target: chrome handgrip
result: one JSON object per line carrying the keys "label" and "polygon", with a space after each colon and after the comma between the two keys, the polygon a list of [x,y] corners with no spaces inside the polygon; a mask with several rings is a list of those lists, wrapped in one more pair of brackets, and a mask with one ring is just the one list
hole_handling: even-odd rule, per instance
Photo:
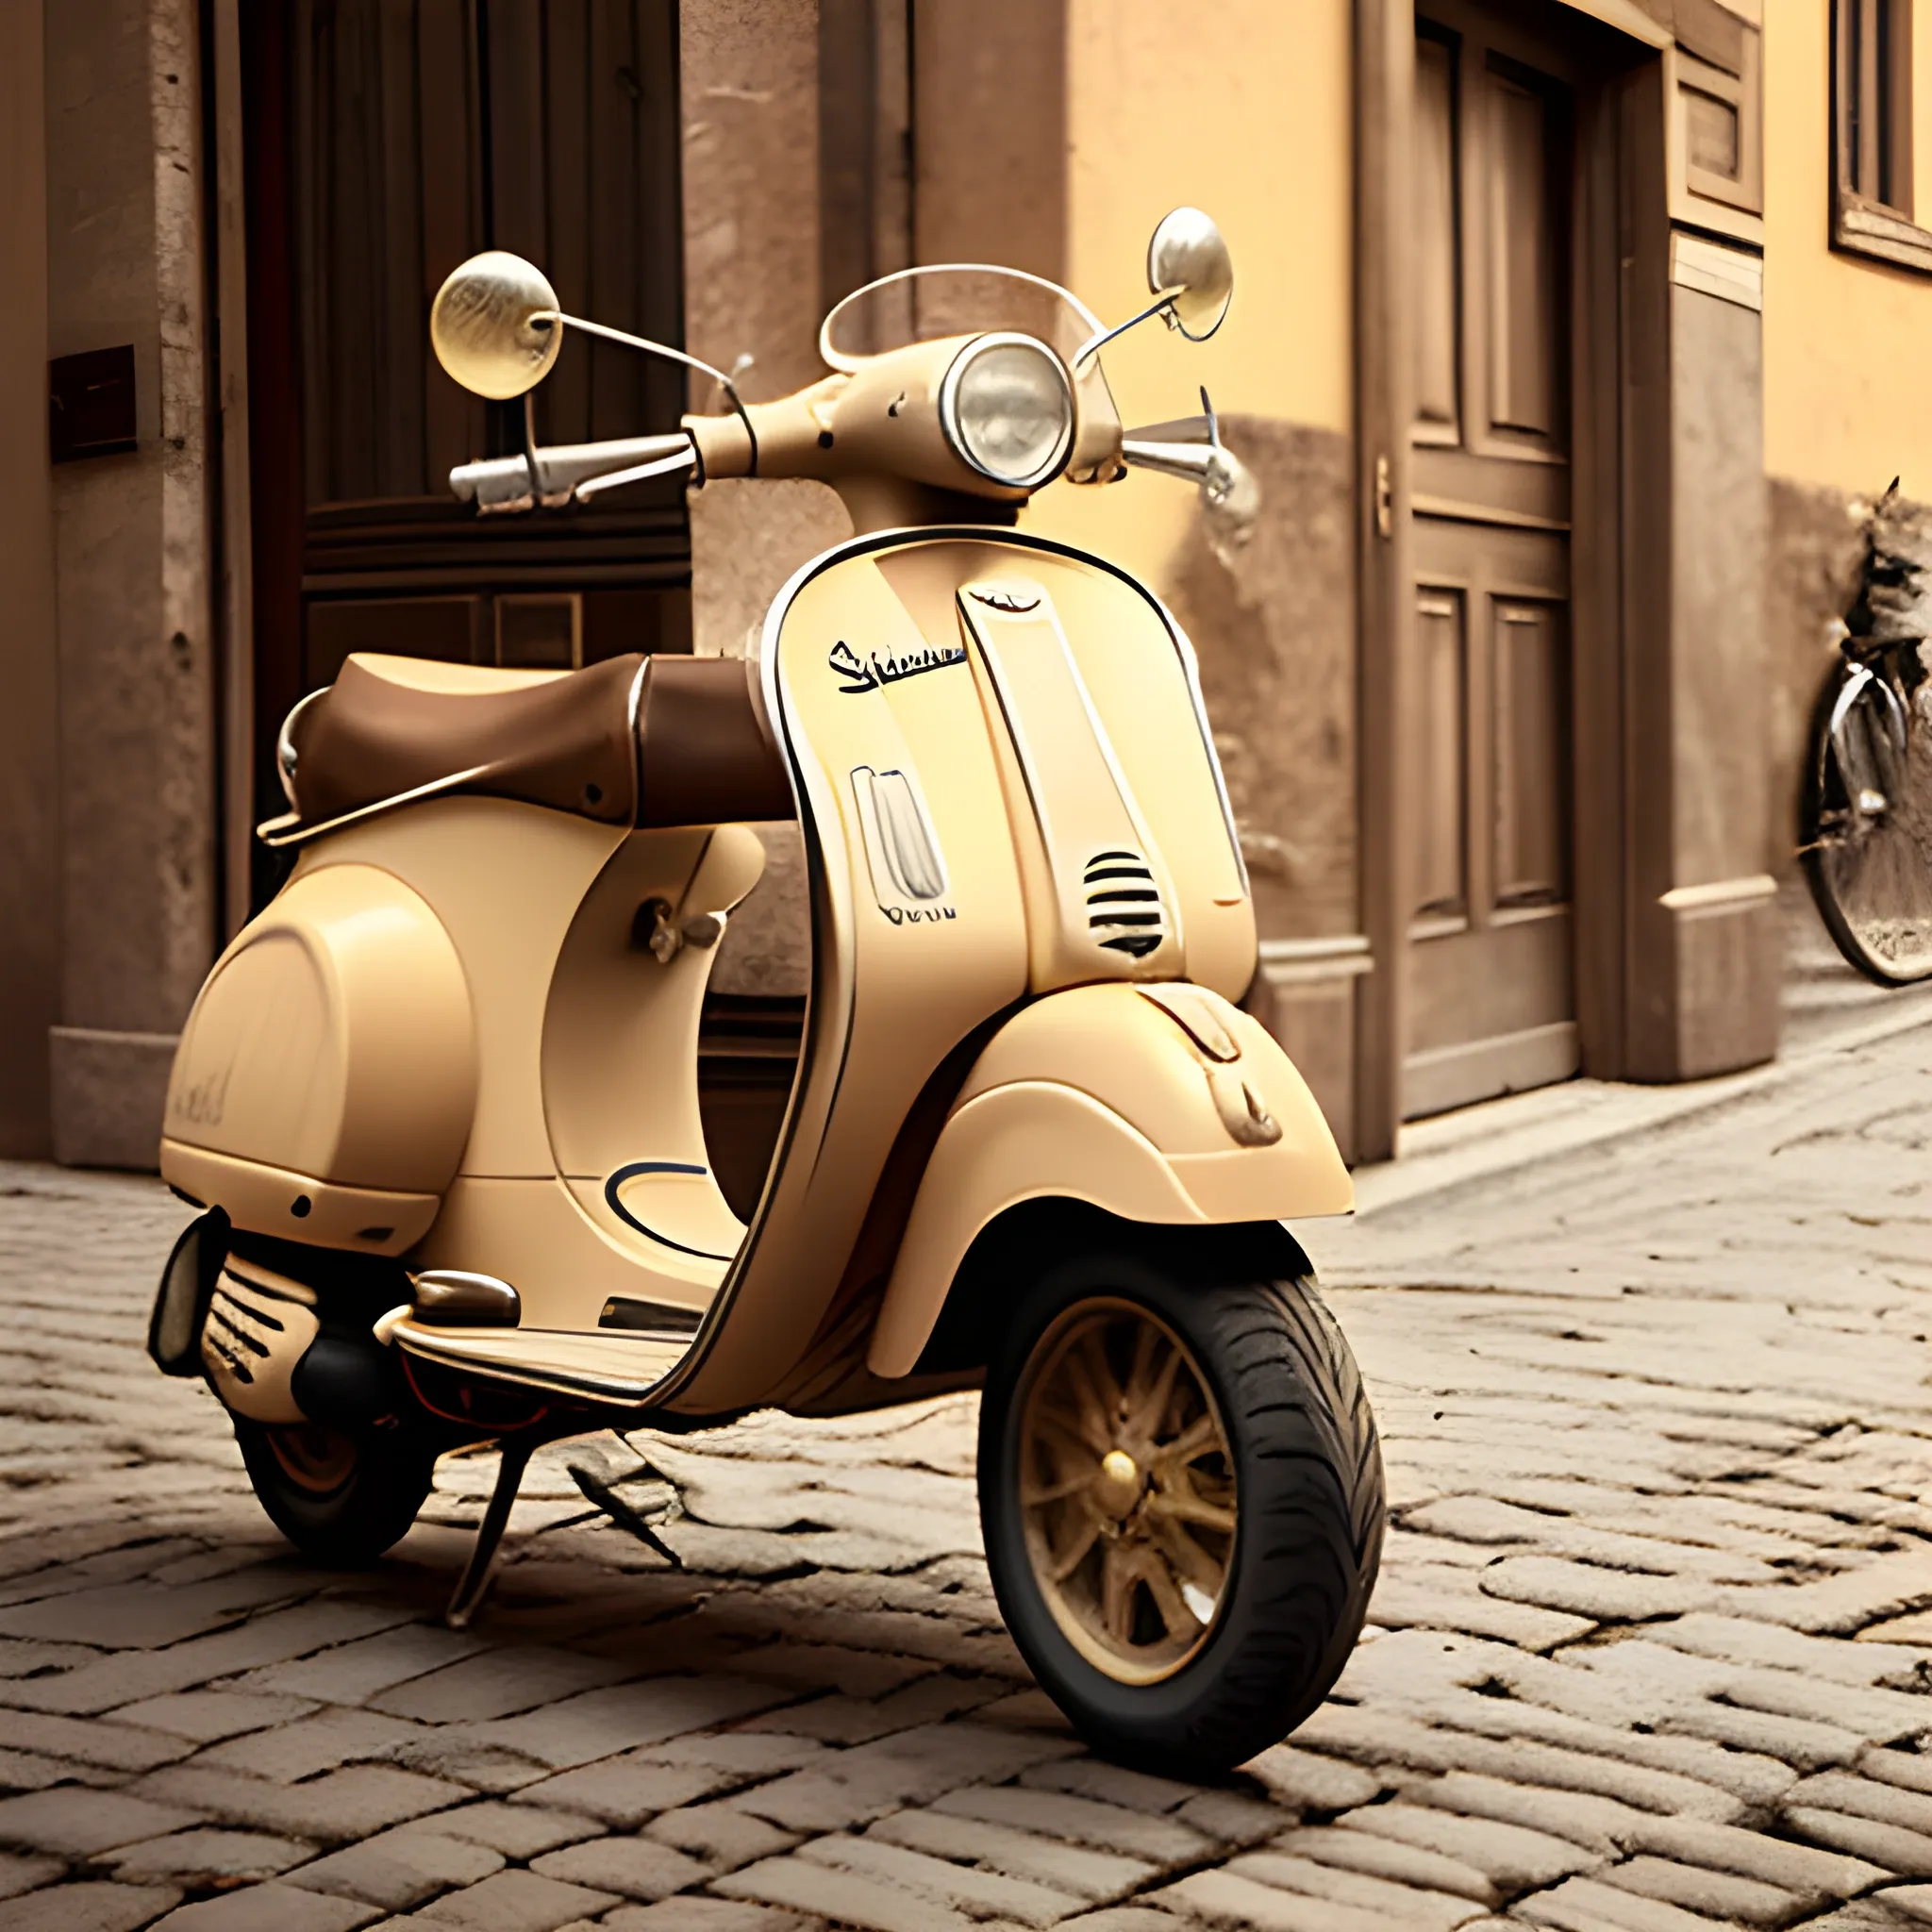
{"label": "chrome handgrip", "polygon": [[1165,442],[1188,444],[1208,444],[1218,440],[1218,425],[1215,418],[1205,412],[1155,425],[1137,426],[1124,432],[1128,440],[1144,442]]}
{"label": "chrome handgrip", "polygon": [[450,488],[459,500],[475,502],[480,513],[502,513],[531,509],[538,502],[557,508],[577,497],[585,500],[603,490],[690,466],[695,460],[690,437],[682,432],[540,448],[535,451],[537,475],[533,481],[529,460],[523,455],[483,460],[455,467],[450,473]]}

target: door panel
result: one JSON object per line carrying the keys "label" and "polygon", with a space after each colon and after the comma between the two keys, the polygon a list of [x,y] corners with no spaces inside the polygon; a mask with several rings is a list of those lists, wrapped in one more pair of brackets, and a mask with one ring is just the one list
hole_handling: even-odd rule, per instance
{"label": "door panel", "polygon": [[1413,991],[1413,1052],[1418,1053],[1466,1052],[1473,1066],[1491,1043],[1573,1020],[1570,1005],[1569,908],[1542,908],[1430,940],[1431,972]]}
{"label": "door panel", "polygon": [[1483,145],[1489,199],[1488,232],[1491,286],[1488,292],[1490,421],[1492,431],[1524,433],[1545,442],[1554,441],[1557,424],[1557,366],[1558,359],[1556,252],[1559,237],[1547,193],[1550,160],[1545,98],[1486,65],[1483,75],[1490,136]]}
{"label": "door panel", "polygon": [[1493,42],[1491,17],[1472,0],[1437,0],[1418,22],[1416,239],[1418,374],[1413,545],[1417,579],[1411,689],[1414,904],[1405,1113],[1409,1117],[1574,1074],[1577,1064],[1570,908],[1568,234],[1569,95],[1559,75],[1524,64],[1521,20],[1511,22],[1507,53]]}
{"label": "door panel", "polygon": [[1559,607],[1498,600],[1492,606],[1495,719],[1495,903],[1499,908],[1556,904],[1567,898],[1567,807],[1565,776],[1569,683]]}
{"label": "door panel", "polygon": [[[461,261],[479,245],[475,238],[482,232],[480,170],[474,165],[475,101],[468,34],[469,0],[417,0],[417,54],[421,74],[439,76],[439,85],[417,85],[417,138],[425,162],[419,173],[422,256],[426,264]],[[482,434],[482,406],[451,382],[425,382],[425,483],[465,460]],[[394,299],[405,312],[390,325],[406,330],[420,324],[420,313],[408,292],[427,275],[399,264],[393,277]],[[449,164],[456,156],[464,158],[460,167]]]}
{"label": "door panel", "polygon": [[1416,160],[1416,357],[1417,440],[1457,444],[1460,441],[1457,322],[1457,234],[1454,51],[1444,42],[1423,35],[1417,42],[1415,149]]}
{"label": "door panel", "polygon": [[1465,666],[1463,604],[1457,593],[1425,590],[1419,597],[1413,636],[1418,661],[1414,680],[1423,725],[1415,780],[1421,807],[1416,837],[1416,901],[1423,915],[1459,919],[1467,909],[1464,862],[1466,782],[1464,710]]}

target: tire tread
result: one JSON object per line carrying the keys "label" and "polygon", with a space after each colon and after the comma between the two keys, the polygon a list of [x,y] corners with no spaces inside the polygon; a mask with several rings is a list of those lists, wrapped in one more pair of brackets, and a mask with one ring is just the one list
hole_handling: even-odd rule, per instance
{"label": "tire tread", "polygon": [[[1141,1301],[1178,1330],[1216,1390],[1237,1459],[1241,1531],[1230,1608],[1205,1650],[1155,1696],[1110,1679],[1079,1657],[1057,1627],[1025,1566],[1003,1554],[1020,1548],[1003,1494],[1012,1396],[1033,1343],[1074,1300],[1061,1269],[1025,1299],[987,1390],[980,1445],[982,1511],[993,1580],[1010,1628],[1042,1684],[1095,1745],[1129,1762],[1218,1774],[1283,1738],[1318,1706],[1339,1675],[1358,1636],[1379,1564],[1385,1501],[1379,1441],[1364,1383],[1345,1339],[1310,1281],[1198,1283],[1120,1257],[1093,1257],[1079,1268],[1094,1292]],[[1132,1286],[1101,1287],[1109,1275]]]}

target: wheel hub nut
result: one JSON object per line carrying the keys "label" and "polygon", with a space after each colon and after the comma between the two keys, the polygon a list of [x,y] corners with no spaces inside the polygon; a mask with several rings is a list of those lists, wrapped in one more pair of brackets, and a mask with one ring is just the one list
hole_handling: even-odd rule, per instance
{"label": "wheel hub nut", "polygon": [[1133,1457],[1123,1450],[1117,1448],[1108,1452],[1101,1460],[1102,1498],[1110,1514],[1124,1516],[1139,1499],[1141,1484],[1141,1472]]}

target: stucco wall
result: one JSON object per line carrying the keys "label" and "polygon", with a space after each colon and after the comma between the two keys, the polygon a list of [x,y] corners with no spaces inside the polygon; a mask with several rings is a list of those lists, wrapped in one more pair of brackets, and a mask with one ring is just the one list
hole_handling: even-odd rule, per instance
{"label": "stucco wall", "polygon": [[[1209,343],[1192,346],[1150,325],[1107,350],[1108,377],[1127,424],[1155,422],[1194,411],[1204,384],[1220,410],[1345,433],[1353,421],[1351,9],[1334,0],[1224,0],[1188,13],[1184,30],[1165,0],[1068,0],[1068,280],[1103,318],[1119,318],[1144,305],[1146,244],[1156,222],[1174,206],[1191,203],[1211,212],[1228,239],[1236,268],[1236,299],[1224,326]],[[1169,480],[1141,475],[1102,492],[1056,485],[1032,512],[1038,526],[1101,549],[1141,570],[1164,591],[1171,587],[1193,522],[1191,491]]]}
{"label": "stucco wall", "polygon": [[85,1165],[152,1166],[173,1041],[210,960],[216,923],[212,636],[208,593],[198,45],[193,0],[65,0],[46,9],[47,330],[51,356],[132,343],[136,369],[138,450],[63,465],[53,473],[58,596],[63,963],[60,1023],[51,1037],[53,1138],[58,1158]]}
{"label": "stucco wall", "polygon": [[[1799,772],[1812,704],[1833,658],[1825,625],[1845,608],[1856,576],[1864,506],[1897,475],[1908,498],[1932,502],[1932,381],[1924,375],[1932,335],[1932,278],[1833,250],[1828,246],[1830,179],[1828,8],[1813,0],[1765,0],[1766,212],[1764,462],[1770,480],[1770,581],[1766,604],[1773,866],[1782,874],[1793,871]],[[1932,24],[1921,13],[1915,39],[1915,204],[1921,224],[1932,215]]]}
{"label": "stucco wall", "polygon": [[[727,372],[742,354],[755,358],[739,384],[748,401],[782,397],[824,374],[815,347],[819,321],[818,10],[814,0],[683,0],[679,12],[687,347]],[[850,535],[850,523],[836,496],[824,485],[725,480],[691,494],[694,649],[701,655],[741,655],[747,633],[792,572],[818,551]],[[712,385],[693,375],[691,407],[707,413],[722,406]]]}
{"label": "stucco wall", "polygon": [[1262,516],[1251,542],[1224,561],[1206,541],[1193,489],[1143,472],[1100,491],[1056,484],[1026,512],[1025,525],[1091,547],[1137,570],[1174,608],[1200,651],[1206,692],[1248,849],[1264,936],[1347,933],[1356,926],[1353,527],[1352,67],[1350,9],[1330,0],[1225,0],[1189,14],[1184,31],[1162,0],[1068,0],[1068,275],[1073,288],[1106,320],[1144,306],[1146,242],[1159,217],[1180,203],[1205,208],[1224,228],[1236,266],[1236,299],[1220,333],[1198,346],[1150,324],[1106,351],[1108,379],[1128,425],[1194,413],[1204,385],[1263,490]]}
{"label": "stucco wall", "polygon": [[[1932,496],[1932,383],[1924,375],[1932,330],[1932,279],[1829,249],[1829,8],[1821,0],[1765,0],[1765,462],[1770,475],[1854,492],[1880,490],[1897,474],[1919,498]],[[1932,211],[1932,22],[1921,12],[1916,38],[1915,196],[1921,222]]]}

